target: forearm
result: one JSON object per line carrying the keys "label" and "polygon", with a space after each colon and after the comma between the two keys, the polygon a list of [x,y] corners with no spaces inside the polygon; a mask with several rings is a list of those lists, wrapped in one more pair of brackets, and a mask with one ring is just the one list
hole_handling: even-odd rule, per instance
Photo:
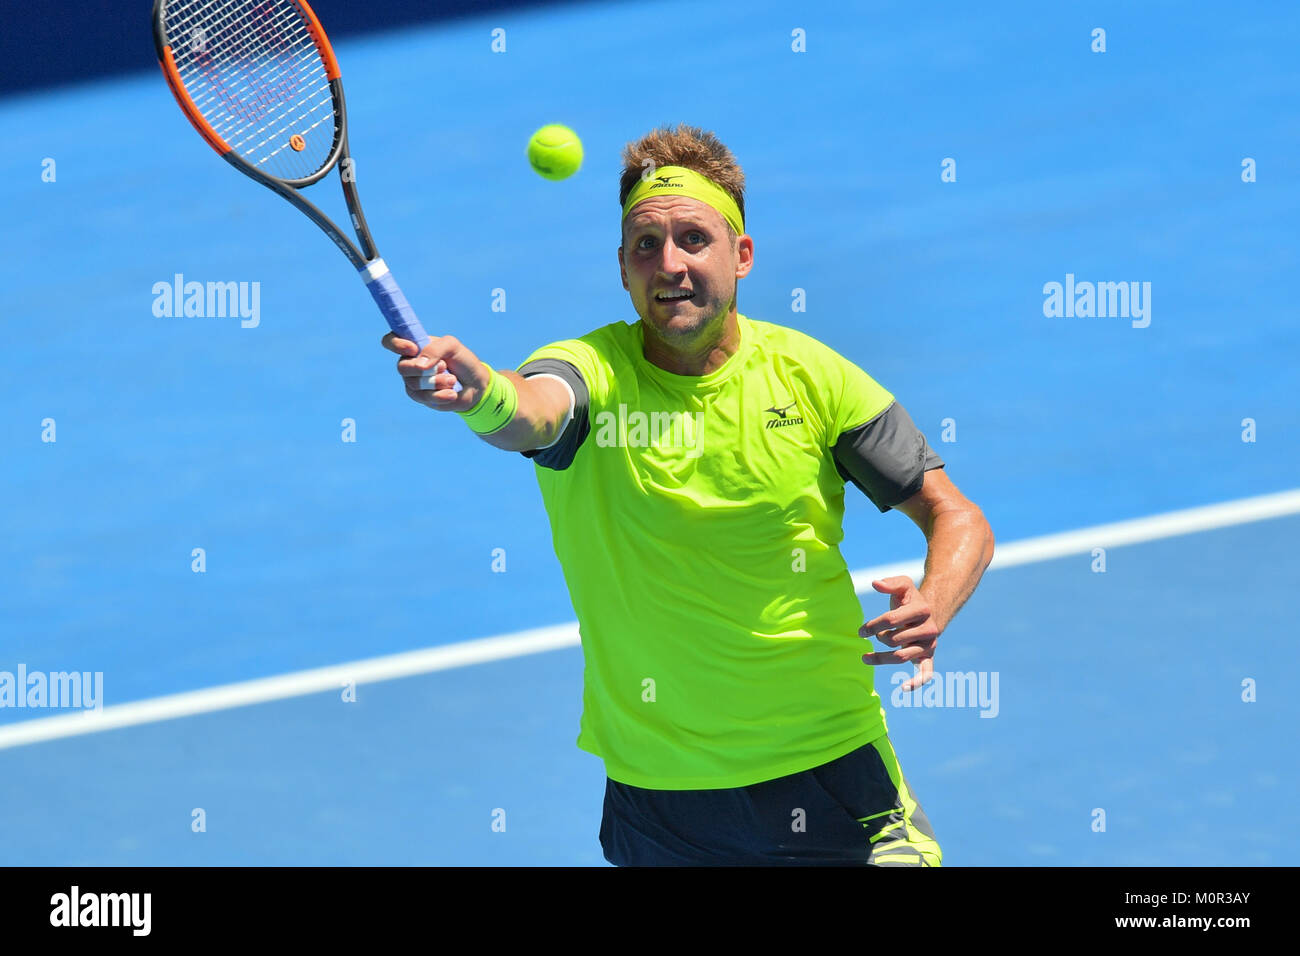
{"label": "forearm", "polygon": [[977,507],[945,510],[934,516],[926,535],[928,546],[924,577],[918,588],[931,606],[934,619],[942,632],[976,588],[993,555],[994,541],[990,526]]}
{"label": "forearm", "polygon": [[545,446],[555,440],[560,423],[552,419],[537,382],[525,379],[513,370],[496,370],[495,374],[505,377],[515,386],[518,394],[518,407],[509,424],[492,434],[480,437],[490,445],[508,451],[525,451]]}

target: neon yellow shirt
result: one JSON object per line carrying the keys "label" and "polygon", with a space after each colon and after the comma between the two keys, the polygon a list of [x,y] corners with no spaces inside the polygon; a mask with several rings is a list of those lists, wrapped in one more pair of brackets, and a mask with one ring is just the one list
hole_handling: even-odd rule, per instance
{"label": "neon yellow shirt", "polygon": [[535,468],[580,629],[585,659],[584,709],[577,746],[603,758],[609,778],[632,786],[670,790],[738,787],[805,770],[842,756],[886,732],[885,713],[862,655],[874,649],[856,634],[865,617],[840,550],[845,485],[830,452],[841,432],[872,420],[894,397],[863,371],[820,342],[795,330],[739,315],[740,348],[721,368],[703,377],[680,376],[656,367],[643,356],[640,324],[613,323],[579,338],[543,346],[526,359],[557,358],[577,367],[590,393],[589,432],[566,469]]}

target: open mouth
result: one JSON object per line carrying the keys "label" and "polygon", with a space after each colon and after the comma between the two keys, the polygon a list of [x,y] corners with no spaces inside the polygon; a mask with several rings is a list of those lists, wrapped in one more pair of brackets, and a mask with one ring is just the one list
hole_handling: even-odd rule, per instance
{"label": "open mouth", "polygon": [[695,293],[691,292],[678,292],[674,293],[660,293],[656,295],[656,301],[666,303],[684,301],[688,301],[694,298]]}

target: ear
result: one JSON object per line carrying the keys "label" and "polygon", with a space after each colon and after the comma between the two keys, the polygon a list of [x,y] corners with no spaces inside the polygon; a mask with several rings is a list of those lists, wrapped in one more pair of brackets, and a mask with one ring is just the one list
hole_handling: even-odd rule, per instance
{"label": "ear", "polygon": [[617,253],[620,269],[620,276],[624,290],[630,291],[624,257],[624,252],[621,244],[618,248]]}
{"label": "ear", "polygon": [[745,277],[753,267],[753,256],[754,246],[752,238],[747,234],[737,238],[737,260],[736,275],[737,279]]}

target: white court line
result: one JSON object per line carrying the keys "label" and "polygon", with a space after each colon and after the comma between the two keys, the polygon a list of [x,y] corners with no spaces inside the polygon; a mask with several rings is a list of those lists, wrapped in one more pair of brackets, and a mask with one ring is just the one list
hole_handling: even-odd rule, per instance
{"label": "white court line", "polygon": [[[1287,491],[1108,524],[996,545],[991,570],[1050,560],[1077,554],[1090,553],[1094,547],[1112,548],[1237,525],[1300,513],[1300,488]],[[923,558],[865,569],[851,573],[857,593],[873,592],[871,581],[882,576],[904,574],[915,577],[923,572]]]}
{"label": "white court line", "polygon": [[[262,703],[339,689],[349,681],[359,685],[577,646],[580,642],[577,622],[552,626],[171,695],[94,710],[78,711],[0,726],[0,749]],[[1136,519],[998,545],[991,570],[1090,552],[1093,547],[1111,548],[1300,513],[1300,489]],[[916,578],[923,570],[922,558],[865,568],[851,574],[857,593],[871,592],[871,580],[900,573]]]}

